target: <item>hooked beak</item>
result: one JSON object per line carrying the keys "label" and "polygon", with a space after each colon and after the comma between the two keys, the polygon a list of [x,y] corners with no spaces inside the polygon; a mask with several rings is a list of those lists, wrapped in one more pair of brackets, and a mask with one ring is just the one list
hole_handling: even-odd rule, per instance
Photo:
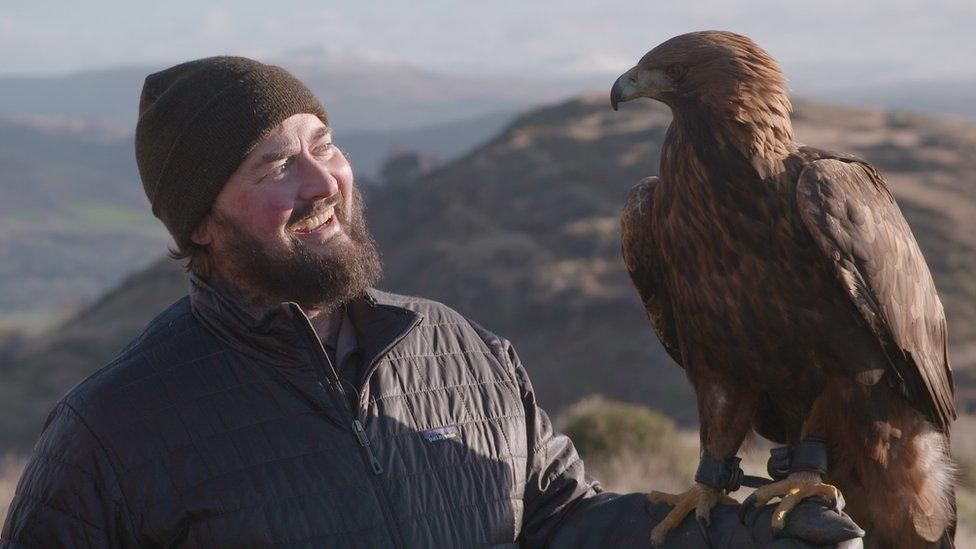
{"label": "hooked beak", "polygon": [[637,66],[622,74],[614,83],[610,95],[610,102],[613,109],[618,111],[618,104],[641,97],[647,97],[657,99],[661,99],[661,92],[674,91],[674,83],[662,71],[655,69],[648,70]]}

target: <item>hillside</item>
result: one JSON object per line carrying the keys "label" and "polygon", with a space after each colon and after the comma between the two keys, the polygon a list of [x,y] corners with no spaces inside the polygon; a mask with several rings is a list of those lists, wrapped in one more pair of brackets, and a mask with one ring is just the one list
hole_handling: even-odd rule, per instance
{"label": "hillside", "polygon": [[[170,240],[161,223],[153,218],[140,183],[134,157],[132,128],[95,119],[25,116],[0,120],[0,309],[0,329],[16,328],[36,330],[88,303],[119,282],[125,274],[143,268],[165,252]],[[336,131],[336,139],[353,163],[359,182],[376,181],[381,167],[392,150],[417,150],[447,162],[496,134],[512,118],[512,113],[495,113],[477,118],[405,130],[369,131]]]}
{"label": "hillside", "polygon": [[[542,403],[554,411],[591,392],[649,405],[687,423],[695,418],[692,396],[681,370],[669,362],[653,335],[619,258],[618,213],[626,192],[639,178],[656,172],[660,145],[671,114],[652,102],[627,103],[619,114],[610,110],[604,95],[595,95],[536,110],[522,116],[488,143],[410,186],[387,188],[369,193],[367,215],[386,263],[383,288],[440,299],[514,342],[533,378]],[[976,371],[976,155],[976,124],[920,116],[797,102],[796,132],[805,143],[861,155],[884,170],[931,264],[950,319],[952,354],[958,371]],[[61,329],[36,340],[7,342],[5,369],[0,371],[0,433],[22,447],[35,436],[47,408],[66,388],[106,361],[154,315],[184,291],[178,267],[163,260],[145,272],[134,275]]]}
{"label": "hillside", "polygon": [[131,138],[120,137],[116,132],[82,120],[23,119],[14,121],[0,119],[0,225],[0,316],[8,326],[23,315],[53,314],[62,309],[71,310],[90,302],[107,288],[119,282],[120,274],[145,265],[166,250],[166,233],[151,215],[137,174]]}

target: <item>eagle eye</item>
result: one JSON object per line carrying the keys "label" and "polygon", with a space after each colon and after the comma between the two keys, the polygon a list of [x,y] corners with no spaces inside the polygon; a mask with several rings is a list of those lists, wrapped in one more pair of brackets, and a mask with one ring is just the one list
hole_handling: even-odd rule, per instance
{"label": "eagle eye", "polygon": [[685,67],[676,64],[667,66],[664,71],[667,76],[673,81],[680,79],[685,73]]}

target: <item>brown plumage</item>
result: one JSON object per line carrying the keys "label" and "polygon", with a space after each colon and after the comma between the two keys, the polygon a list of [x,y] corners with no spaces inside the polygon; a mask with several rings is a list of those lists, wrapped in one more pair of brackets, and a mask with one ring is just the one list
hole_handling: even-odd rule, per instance
{"label": "brown plumage", "polygon": [[663,145],[659,178],[649,178],[633,188],[622,213],[622,245],[624,260],[660,340],[674,360],[684,367],[698,397],[702,451],[715,460],[734,456],[750,430],[781,443],[792,444],[809,437],[826,438],[829,467],[825,480],[844,492],[848,512],[868,533],[867,546],[925,546],[929,541],[950,545],[955,521],[948,431],[955,415],[945,316],[929,270],[911,231],[879,172],[863,160],[802,146],[795,141],[789,117],[791,107],[783,74],[773,59],[747,37],[727,32],[709,31],[681,35],[659,45],[615,83],[612,104],[640,97],[654,98],[670,106],[674,117]]}

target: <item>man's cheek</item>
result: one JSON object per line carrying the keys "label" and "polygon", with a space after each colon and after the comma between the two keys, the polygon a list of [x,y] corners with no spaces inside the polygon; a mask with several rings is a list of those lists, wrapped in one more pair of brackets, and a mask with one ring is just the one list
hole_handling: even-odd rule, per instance
{"label": "man's cheek", "polygon": [[256,225],[259,230],[264,233],[287,233],[287,226],[293,212],[290,206],[281,205],[276,207],[266,207],[252,212],[250,217]]}
{"label": "man's cheek", "polygon": [[294,203],[294,197],[285,192],[276,192],[260,185],[251,188],[246,192],[232,198],[232,204],[238,211],[252,219],[265,219],[279,217],[287,218]]}

